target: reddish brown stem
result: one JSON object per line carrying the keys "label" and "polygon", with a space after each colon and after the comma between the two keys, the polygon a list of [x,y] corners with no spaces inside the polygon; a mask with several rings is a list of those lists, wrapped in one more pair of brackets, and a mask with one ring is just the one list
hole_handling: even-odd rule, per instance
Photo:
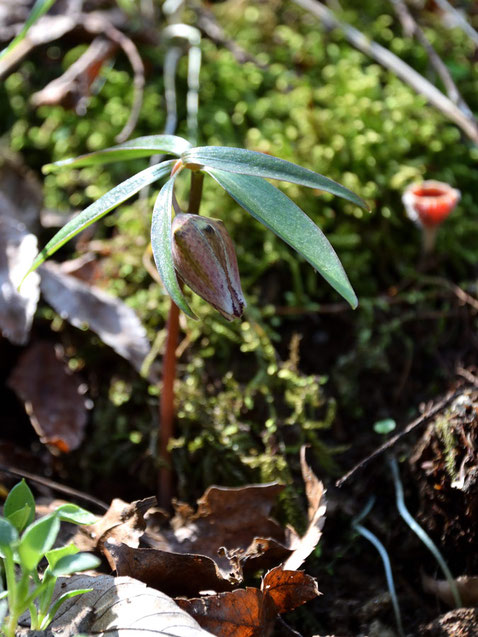
{"label": "reddish brown stem", "polygon": [[161,507],[168,509],[171,505],[173,490],[173,475],[171,463],[171,455],[168,449],[168,444],[174,433],[174,420],[175,412],[174,397],[174,384],[176,376],[176,351],[178,343],[179,329],[179,309],[172,299],[166,328],[167,334],[165,353],[163,359],[162,384],[159,405],[159,412],[160,424],[158,438],[158,457],[161,464],[158,473],[158,502]]}

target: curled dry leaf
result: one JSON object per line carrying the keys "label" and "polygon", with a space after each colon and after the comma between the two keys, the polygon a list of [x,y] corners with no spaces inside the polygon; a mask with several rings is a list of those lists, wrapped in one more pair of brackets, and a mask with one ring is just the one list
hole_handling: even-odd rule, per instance
{"label": "curled dry leaf", "polygon": [[[464,607],[474,607],[478,606],[478,577],[474,576],[460,576],[454,580]],[[422,574],[422,584],[424,591],[435,595],[451,608],[455,606],[454,598],[447,580],[437,580]]]}
{"label": "curled dry leaf", "polygon": [[59,578],[55,588],[54,601],[61,595],[74,590],[92,588],[90,592],[70,599],[65,602],[48,630],[41,634],[47,637],[60,634],[64,637],[73,637],[79,634],[83,634],[113,637],[129,637],[133,635],[144,637],[206,637],[211,634],[200,627],[198,623],[187,613],[180,609],[172,599],[160,592],[149,588],[143,584],[127,577],[115,578],[108,575],[94,576],[77,575],[70,578]]}
{"label": "curled dry leaf", "polygon": [[[9,148],[4,148],[2,143],[0,150],[0,217],[7,217],[11,220],[24,225],[27,231],[36,235],[40,227],[40,218],[43,201],[42,186],[34,174],[23,162],[20,155],[11,152]],[[13,10],[12,3],[9,2],[9,12]]]}
{"label": "curled dry leaf", "polygon": [[285,571],[281,567],[277,567],[265,575],[262,582],[261,589],[249,588],[188,600],[177,600],[178,605],[195,617],[202,627],[214,634],[223,637],[266,637],[272,634],[273,627],[278,613],[288,612],[319,595],[315,580],[301,571]]}
{"label": "curled dry leaf", "polygon": [[274,603],[278,613],[281,614],[289,612],[320,595],[315,579],[301,571],[292,570],[286,570],[285,567],[279,566],[266,573],[262,581],[261,589],[264,593],[269,595]]}
{"label": "curled dry leaf", "polygon": [[23,344],[27,341],[39,296],[39,276],[35,273],[30,274],[23,283],[20,291],[17,289],[21,282],[31,263],[32,254],[36,254],[37,246],[36,236],[27,232],[23,225],[13,219],[3,215],[0,207],[0,332],[13,343],[18,345]]}
{"label": "curled dry leaf", "polygon": [[70,275],[64,273],[61,266],[50,260],[41,266],[41,290],[46,300],[58,313],[61,317],[67,320],[73,325],[80,328],[87,326],[118,354],[127,360],[139,371],[150,348],[145,329],[134,311],[124,303],[98,288],[87,284]]}
{"label": "curled dry leaf", "polygon": [[[82,551],[103,550],[104,543],[108,540],[115,545],[126,544],[131,547],[137,547],[146,527],[144,515],[147,510],[156,504],[156,496],[142,499],[129,504],[117,498],[112,501],[108,510],[95,525],[78,527],[73,542]],[[116,567],[110,562],[111,568]]]}
{"label": "curled dry leaf", "polygon": [[320,540],[325,519],[326,507],[325,491],[323,483],[316,477],[306,460],[306,447],[301,447],[301,467],[308,503],[308,527],[303,537],[292,546],[293,552],[284,564],[284,568],[290,570],[294,570],[300,567],[305,560],[312,552],[315,548]]}
{"label": "curled dry leaf", "polygon": [[[194,554],[180,554],[156,549],[140,548],[132,548],[124,544],[117,545],[107,540],[104,544],[104,552],[110,564],[119,576],[130,576],[158,590],[164,591],[173,596],[194,596],[205,590],[224,591],[231,590],[235,582],[232,576],[225,578],[220,571],[213,559],[206,556]],[[237,576],[237,582],[241,581],[243,577]]]}
{"label": "curled dry leaf", "polygon": [[[172,529],[155,535],[155,541],[150,543],[155,548],[181,553],[197,553],[214,559],[224,576],[228,577],[234,569],[231,565],[231,556],[234,563],[245,554],[256,538],[271,538],[281,543],[285,541],[284,531],[277,522],[270,518],[271,511],[276,502],[277,495],[285,488],[277,483],[261,485],[253,485],[237,488],[230,488],[213,486],[208,488],[205,493],[198,501],[197,512],[186,506],[177,506],[175,515],[171,522]],[[257,544],[253,554],[257,554]],[[268,542],[264,542],[265,549]]]}
{"label": "curled dry leaf", "polygon": [[38,342],[23,352],[7,383],[24,403],[33,426],[43,443],[53,446],[64,453],[77,448],[81,444],[87,420],[87,410],[83,394],[85,386],[71,372],[57,353],[54,346],[48,342]]}

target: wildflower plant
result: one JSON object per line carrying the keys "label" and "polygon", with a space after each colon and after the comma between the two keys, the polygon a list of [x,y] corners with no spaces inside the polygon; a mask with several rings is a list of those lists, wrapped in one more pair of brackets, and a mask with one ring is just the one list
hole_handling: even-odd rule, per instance
{"label": "wildflower plant", "polygon": [[[284,194],[265,179],[283,180],[337,195],[365,209],[362,199],[346,188],[330,179],[293,163],[261,153],[244,149],[224,147],[194,147],[185,139],[172,135],[157,135],[137,138],[110,148],[46,166],[44,170],[48,172],[64,167],[81,167],[151,156],[164,153],[178,157],[148,167],[109,191],[63,227],[38,255],[28,273],[34,270],[69,240],[147,186],[168,175],[168,179],[160,191],[153,208],[151,231],[152,251],[161,280],[174,303],[188,316],[195,318],[182,291],[177,275],[188,281],[187,271],[183,276],[174,258],[172,220],[175,181],[182,171],[191,171],[190,212],[198,213],[204,175],[210,176],[243,208],[303,256],[352,307],[356,307],[357,299],[338,257],[323,233],[301,209]],[[195,247],[189,255],[195,264],[200,257],[201,247]]]}
{"label": "wildflower plant", "polygon": [[[71,543],[65,546],[53,548],[60,530],[61,521],[82,525],[95,523],[98,519],[87,511],[76,505],[67,503],[60,506],[53,512],[35,520],[35,503],[33,495],[23,479],[9,493],[4,505],[3,514],[0,518],[0,633],[6,637],[15,637],[19,618],[27,611],[31,612],[31,630],[45,630],[53,619],[59,608],[67,599],[87,592],[92,589],[79,589],[70,591],[60,596],[52,603],[53,592],[58,577],[94,568],[100,564],[100,560],[92,554],[82,553]],[[48,565],[40,577],[39,564],[45,557]]]}

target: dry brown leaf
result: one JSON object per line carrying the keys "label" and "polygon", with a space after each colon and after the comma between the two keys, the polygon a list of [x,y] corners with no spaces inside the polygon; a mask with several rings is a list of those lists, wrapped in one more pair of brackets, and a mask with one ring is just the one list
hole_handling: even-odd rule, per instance
{"label": "dry brown leaf", "polygon": [[[82,551],[103,550],[103,545],[107,540],[116,545],[126,543],[131,547],[138,547],[140,539],[144,532],[146,527],[144,515],[149,508],[156,505],[156,497],[152,496],[129,504],[117,498],[112,501],[108,510],[95,525],[78,527],[73,542]],[[115,565],[110,562],[110,566],[114,569]]]}
{"label": "dry brown leaf", "polygon": [[301,571],[290,570],[286,570],[282,566],[278,566],[267,573],[262,580],[261,590],[269,595],[274,602],[277,612],[281,614],[289,612],[320,595],[315,579]]}
{"label": "dry brown leaf", "polygon": [[[139,634],[143,637],[206,637],[211,634],[206,632],[191,616],[179,608],[173,600],[162,593],[147,587],[143,584],[127,577],[115,578],[108,575],[94,576],[77,575],[70,578],[59,578],[55,588],[54,599],[70,590],[86,588],[93,588],[91,592],[68,600],[62,605],[59,612],[47,631],[41,633],[47,637],[59,636],[73,637],[79,633],[112,637],[132,637]],[[23,626],[26,622],[26,616],[22,621]]]}
{"label": "dry brown leaf", "polygon": [[305,534],[292,546],[293,552],[284,564],[284,569],[289,570],[295,570],[299,568],[305,560],[313,551],[320,540],[325,519],[326,507],[325,491],[323,483],[316,477],[306,460],[306,447],[301,447],[301,467],[308,503],[308,519],[309,523]]}
{"label": "dry brown leaf", "polygon": [[[473,607],[478,606],[478,577],[474,576],[460,576],[454,580],[456,586],[458,590],[462,603],[463,607]],[[422,584],[424,591],[435,595],[449,606],[454,607],[455,603],[448,580],[437,580],[422,574]]]}
{"label": "dry brown leaf", "polygon": [[[207,556],[215,560],[226,579],[235,569],[230,562],[236,564],[247,551],[256,538],[269,538],[283,544],[286,535],[280,525],[269,517],[278,495],[284,487],[276,483],[261,485],[253,485],[237,488],[230,488],[213,486],[207,489],[205,493],[198,501],[198,507],[196,513],[188,506],[180,505],[176,506],[176,513],[171,522],[172,530],[163,531],[151,539],[151,546],[162,550],[180,553],[194,553]],[[258,543],[251,552],[257,557]],[[265,540],[262,545],[264,550],[269,546]]]}
{"label": "dry brown leaf", "polygon": [[43,443],[53,446],[64,453],[77,448],[81,444],[87,420],[87,411],[83,394],[84,386],[71,372],[55,351],[55,347],[50,342],[37,342],[23,352],[7,383],[24,403],[33,426]]}
{"label": "dry brown leaf", "polygon": [[[12,152],[2,144],[0,148],[0,217],[7,217],[16,222],[25,226],[26,230],[34,235],[38,234],[40,227],[39,222],[43,200],[42,186],[34,174],[23,162],[21,156]],[[33,260],[34,252],[29,257]]]}
{"label": "dry brown leaf", "polygon": [[111,543],[107,540],[104,544],[104,552],[108,560],[119,576],[128,575],[152,587],[165,592],[172,596],[194,596],[199,594],[203,591],[226,591],[231,590],[235,580],[231,577],[227,579],[223,577],[216,564],[212,559],[206,556],[194,554],[180,554],[156,549],[140,548],[132,548],[124,544],[118,545]]}
{"label": "dry brown leaf", "polygon": [[19,292],[18,288],[31,263],[32,257],[37,252],[37,241],[35,236],[27,232],[24,226],[10,217],[4,216],[0,207],[0,332],[13,343],[18,345],[26,343],[39,297],[39,277],[37,273],[32,273],[27,277]]}
{"label": "dry brown leaf", "polygon": [[178,605],[193,616],[204,629],[221,637],[269,637],[272,633],[277,613],[275,606],[271,598],[258,589],[252,588],[247,588],[217,595],[212,595],[190,600],[177,600]]}
{"label": "dry brown leaf", "polygon": [[118,354],[127,360],[139,371],[150,349],[150,345],[145,330],[135,312],[124,303],[98,288],[87,284],[70,275],[64,273],[59,265],[53,261],[49,261],[41,266],[41,290],[46,300],[62,318],[68,320],[73,326],[81,328],[87,326]]}
{"label": "dry brown leaf", "polygon": [[273,627],[278,613],[288,612],[320,595],[315,580],[302,572],[296,571],[284,571],[281,567],[277,567],[265,575],[262,582],[261,589],[249,588],[187,600],[177,600],[178,605],[195,617],[202,627],[214,634],[223,637],[264,637],[272,634]]}

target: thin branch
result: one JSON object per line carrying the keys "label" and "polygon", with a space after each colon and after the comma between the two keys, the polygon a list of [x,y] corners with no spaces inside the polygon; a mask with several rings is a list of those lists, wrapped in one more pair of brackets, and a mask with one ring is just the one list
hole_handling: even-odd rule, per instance
{"label": "thin branch", "polygon": [[414,19],[408,8],[403,0],[390,0],[398,16],[401,21],[405,31],[416,37],[419,43],[423,46],[426,51],[430,61],[444,85],[448,96],[468,118],[473,117],[472,111],[464,100],[457,87],[448,69],[430,42],[421,28]]}
{"label": "thin branch", "polygon": [[317,0],[293,0],[293,2],[319,18],[328,29],[339,29],[348,41],[359,50],[372,58],[386,68],[392,71],[403,81],[424,97],[444,115],[458,126],[474,143],[478,143],[478,123],[475,118],[469,117],[464,113],[443,93],[410,66],[390,51],[367,37],[357,29],[346,23],[339,21],[330,10]]}
{"label": "thin branch", "polygon": [[121,48],[127,57],[133,70],[134,76],[133,84],[134,90],[133,105],[127,122],[120,133],[115,137],[118,143],[124,142],[132,133],[137,123],[143,100],[143,96],[145,80],[144,73],[144,65],[134,42],[100,14],[88,14],[85,16],[84,27],[89,33],[102,33]]}
{"label": "thin branch", "polygon": [[375,450],[369,455],[363,459],[341,478],[336,483],[336,487],[341,487],[356,474],[360,470],[368,466],[370,462],[386,451],[390,449],[406,435],[413,431],[421,425],[426,423],[453,401],[462,392],[461,388],[450,393],[443,399],[428,409],[416,419],[410,423],[400,432],[391,438]]}
{"label": "thin branch", "polygon": [[220,25],[217,22],[212,12],[202,6],[197,5],[193,7],[197,17],[197,23],[199,28],[209,39],[230,51],[239,64],[243,64],[247,62],[251,62],[263,70],[267,69],[268,65],[260,62],[252,55],[245,50],[236,42],[227,36]]}
{"label": "thin branch", "polygon": [[105,511],[107,511],[109,507],[106,503],[90,495],[70,487],[58,483],[38,475],[13,467],[0,464],[0,471],[14,476],[23,478],[36,483],[73,498],[87,502]]}
{"label": "thin branch", "polygon": [[435,0],[437,5],[444,11],[449,14],[453,17],[456,23],[470,38],[477,47],[478,45],[478,32],[471,26],[460,12],[456,9],[446,0]]}

